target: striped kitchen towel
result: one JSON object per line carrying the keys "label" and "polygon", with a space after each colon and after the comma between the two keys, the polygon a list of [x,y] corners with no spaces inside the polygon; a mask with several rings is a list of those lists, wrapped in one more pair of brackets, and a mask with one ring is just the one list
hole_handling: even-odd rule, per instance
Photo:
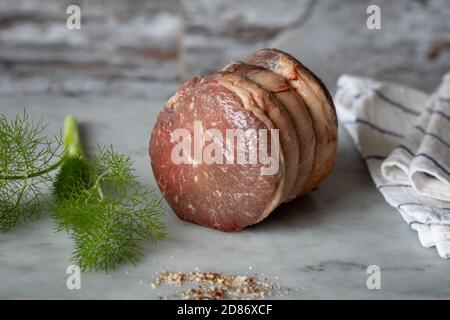
{"label": "striped kitchen towel", "polygon": [[450,72],[444,78],[439,88],[431,95],[411,88],[373,80],[345,75],[339,77],[335,101],[339,119],[349,133],[367,165],[374,182],[388,203],[398,209],[403,219],[417,232],[421,245],[428,248],[435,246],[441,258],[450,258]]}

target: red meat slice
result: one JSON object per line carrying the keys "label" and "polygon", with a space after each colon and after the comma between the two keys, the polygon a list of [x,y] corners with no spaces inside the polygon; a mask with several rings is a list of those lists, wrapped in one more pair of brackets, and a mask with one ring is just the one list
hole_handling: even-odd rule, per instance
{"label": "red meat slice", "polygon": [[[220,74],[212,77],[196,78],[181,85],[175,96],[170,99],[160,114],[153,130],[150,142],[150,154],[152,167],[156,181],[165,198],[175,213],[182,219],[204,226],[224,231],[235,231],[258,222],[265,218],[281,201],[285,178],[285,167],[283,153],[280,154],[278,173],[271,175],[261,175],[261,169],[264,165],[259,162],[255,164],[209,164],[196,162],[175,164],[172,158],[172,151],[178,141],[173,141],[174,129],[185,128],[193,137],[194,133],[194,121],[201,121],[204,130],[212,128],[218,129],[225,138],[227,129],[265,129],[269,130],[275,128],[271,120],[262,111],[250,93],[243,90],[237,92],[230,86],[226,87],[222,84]],[[237,157],[237,148],[233,156]],[[250,151],[247,145],[246,154]]]}

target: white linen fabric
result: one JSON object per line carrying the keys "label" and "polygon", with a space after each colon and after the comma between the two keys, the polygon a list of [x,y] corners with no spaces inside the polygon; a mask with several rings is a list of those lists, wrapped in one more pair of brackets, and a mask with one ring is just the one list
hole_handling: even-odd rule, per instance
{"label": "white linen fabric", "polygon": [[334,99],[340,121],[347,130],[362,156],[378,189],[389,204],[397,208],[403,218],[417,233],[422,246],[429,248],[435,246],[441,258],[450,258],[450,73],[448,73],[437,90],[431,95],[421,91],[399,85],[346,75],[341,76],[338,81],[337,90]]}

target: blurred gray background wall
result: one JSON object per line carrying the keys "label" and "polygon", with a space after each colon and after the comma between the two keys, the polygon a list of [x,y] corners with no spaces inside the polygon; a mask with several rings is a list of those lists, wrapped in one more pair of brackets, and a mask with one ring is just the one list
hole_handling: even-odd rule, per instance
{"label": "blurred gray background wall", "polygon": [[[166,98],[174,92],[179,80],[210,72],[225,65],[232,58],[239,60],[257,48],[275,47],[288,51],[316,72],[333,91],[339,74],[347,73],[394,81],[428,90],[437,86],[443,74],[450,70],[450,2],[446,0],[406,0],[384,1],[338,0],[148,0],[91,0],[87,1],[65,0],[0,0],[0,95],[36,93],[57,93],[74,96],[93,95],[122,95]],[[74,3],[81,7],[81,30],[67,30],[66,25],[66,7]],[[381,9],[382,30],[368,30],[366,26],[368,4],[378,4]]]}

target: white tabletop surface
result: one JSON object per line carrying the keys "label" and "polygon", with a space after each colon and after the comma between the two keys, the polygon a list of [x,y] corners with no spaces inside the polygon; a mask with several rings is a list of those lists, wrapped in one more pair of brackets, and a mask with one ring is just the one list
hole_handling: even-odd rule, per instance
{"label": "white tabletop surface", "polygon": [[[156,245],[149,243],[143,243],[144,256],[136,266],[124,265],[109,275],[101,272],[81,274],[81,290],[67,290],[66,285],[66,267],[71,264],[70,257],[73,245],[64,233],[55,233],[51,219],[45,215],[37,221],[24,223],[8,233],[0,234],[0,298],[64,299],[156,299],[175,290],[167,287],[153,289],[149,286],[155,274],[164,269],[193,272],[196,267],[203,271],[249,274],[262,274],[270,279],[278,279],[282,287],[290,290],[286,298],[299,299],[329,298],[333,299],[434,298],[450,298],[450,262],[440,259],[435,250],[422,248],[415,234],[404,222],[395,209],[389,206],[374,186],[366,168],[345,132],[341,131],[336,168],[331,176],[314,192],[304,198],[280,207],[260,224],[235,233],[223,233],[180,221],[168,207],[166,217],[169,236]],[[163,102],[138,99],[95,97],[73,98],[41,94],[37,96],[0,97],[0,111],[11,117],[25,108],[34,118],[43,113],[49,123],[48,132],[55,133],[60,129],[67,114],[72,114],[80,121],[85,148],[88,154],[94,152],[97,144],[113,143],[117,150],[132,155],[140,180],[151,188],[156,188],[148,159],[147,148],[150,131]],[[366,270],[368,265],[378,265],[381,269],[381,290],[368,290],[366,284],[367,276]]]}

